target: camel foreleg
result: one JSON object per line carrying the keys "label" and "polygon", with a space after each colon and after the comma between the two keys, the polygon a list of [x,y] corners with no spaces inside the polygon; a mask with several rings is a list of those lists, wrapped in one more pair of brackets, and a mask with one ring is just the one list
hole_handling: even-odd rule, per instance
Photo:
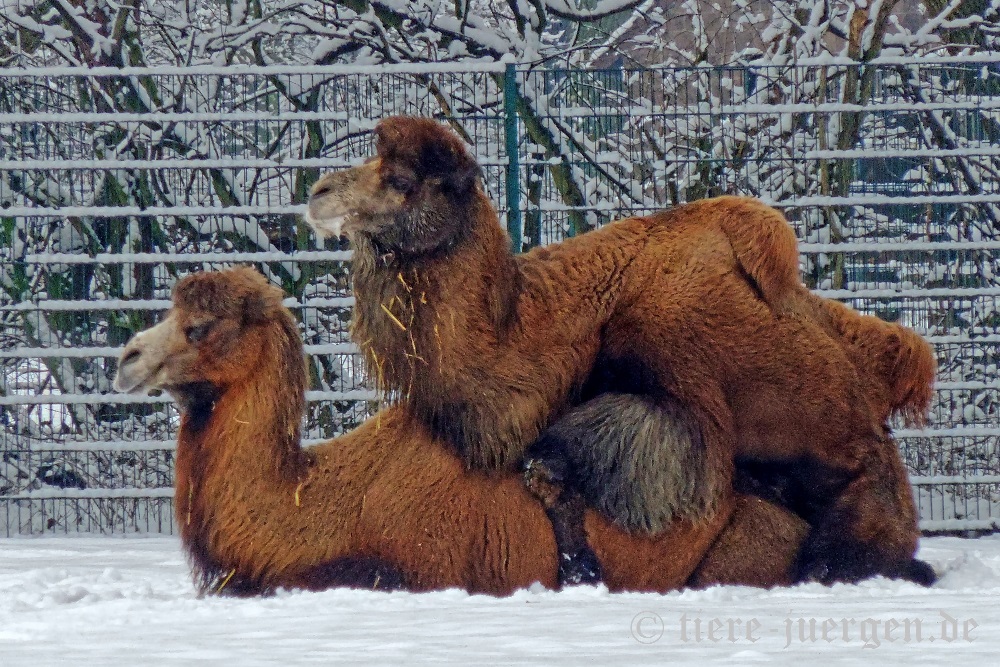
{"label": "camel foreleg", "polygon": [[527,450],[524,462],[525,483],[530,492],[540,500],[552,525],[558,553],[560,586],[601,583],[602,578],[602,568],[599,560],[588,543],[584,521],[586,502],[574,485],[572,466],[566,451],[566,443],[557,436],[544,435]]}

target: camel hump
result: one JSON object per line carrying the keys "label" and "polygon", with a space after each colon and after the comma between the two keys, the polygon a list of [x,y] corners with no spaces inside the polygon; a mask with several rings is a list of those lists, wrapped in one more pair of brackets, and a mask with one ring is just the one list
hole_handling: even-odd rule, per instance
{"label": "camel hump", "polygon": [[706,200],[705,204],[717,207],[716,216],[722,231],[727,237],[739,264],[748,280],[752,282],[763,299],[774,312],[783,312],[788,302],[801,287],[797,238],[794,231],[781,212],[755,199],[729,196]]}

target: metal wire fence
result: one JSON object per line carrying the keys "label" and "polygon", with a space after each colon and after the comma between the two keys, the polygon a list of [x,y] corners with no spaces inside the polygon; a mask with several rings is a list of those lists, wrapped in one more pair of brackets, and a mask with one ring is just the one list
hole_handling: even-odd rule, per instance
{"label": "metal wire fence", "polygon": [[922,525],[926,530],[991,529],[1000,524],[999,314],[996,249],[1000,246],[1000,72],[995,63],[889,61],[863,66],[844,64],[585,71],[497,65],[366,68],[202,68],[0,70],[0,534],[83,531],[171,531],[172,463],[177,414],[167,398],[119,396],[110,391],[116,358],[124,342],[166,308],[172,284],[188,272],[242,263],[255,264],[285,290],[305,339],[312,378],[305,437],[322,440],[354,427],[378,406],[346,331],[351,309],[349,251],[331,242],[320,248],[296,217],[319,172],[357,163],[371,152],[368,131],[384,116],[403,113],[441,117],[469,140],[482,165],[487,188],[520,248],[549,243],[620,217],[724,193],[754,195],[784,209],[801,237],[803,275],[810,286],[864,311],[914,327],[934,344],[941,365],[931,428],[896,431],[918,494]]}

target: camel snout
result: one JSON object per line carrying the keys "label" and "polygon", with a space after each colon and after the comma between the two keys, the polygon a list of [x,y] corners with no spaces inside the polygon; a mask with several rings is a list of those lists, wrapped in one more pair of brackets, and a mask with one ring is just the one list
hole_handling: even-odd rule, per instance
{"label": "camel snout", "polygon": [[343,235],[343,225],[348,212],[342,196],[343,191],[355,180],[352,176],[353,170],[349,169],[342,171],[328,174],[319,179],[313,187],[308,201],[308,205],[304,218],[305,222],[312,227],[320,238],[339,237]]}
{"label": "camel snout", "polygon": [[115,390],[122,393],[129,393],[139,388],[146,377],[141,368],[141,364],[143,353],[141,332],[131,339],[123,351],[119,359],[118,369],[113,384]]}
{"label": "camel snout", "polygon": [[113,386],[116,391],[124,393],[134,393],[145,388],[158,389],[158,379],[167,356],[170,341],[175,329],[172,319],[168,317],[164,322],[136,334],[126,345],[119,358],[119,363]]}
{"label": "camel snout", "polygon": [[384,185],[379,169],[380,161],[376,160],[357,166],[326,174],[313,185],[304,219],[320,238],[347,236],[360,231],[374,231],[379,226],[371,227],[371,216],[393,216],[404,206],[405,195],[395,189]]}

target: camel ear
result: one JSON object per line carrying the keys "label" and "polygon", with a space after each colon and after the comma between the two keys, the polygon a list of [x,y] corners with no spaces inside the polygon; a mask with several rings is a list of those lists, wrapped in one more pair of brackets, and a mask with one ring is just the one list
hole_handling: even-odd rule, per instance
{"label": "camel ear", "polygon": [[262,323],[266,320],[266,307],[263,295],[254,293],[243,295],[241,306],[241,317],[243,325],[250,325]]}
{"label": "camel ear", "polygon": [[245,324],[259,324],[273,319],[276,313],[280,311],[282,306],[283,294],[281,290],[271,285],[267,285],[263,289],[245,294],[242,299],[242,319]]}
{"label": "camel ear", "polygon": [[281,308],[284,295],[281,289],[269,283],[266,277],[257,270],[251,267],[241,266],[229,270],[230,279],[224,285],[232,296],[238,309],[236,316],[240,318],[244,324],[258,324],[272,319]]}
{"label": "camel ear", "polygon": [[400,140],[402,133],[398,125],[398,120],[394,118],[381,121],[377,124],[373,131],[375,150],[378,155],[385,155]]}
{"label": "camel ear", "polygon": [[446,193],[464,195],[470,192],[480,174],[479,167],[462,140],[452,131],[437,121],[426,118],[399,116],[385,119],[378,124],[374,131],[376,153],[385,161],[400,163],[415,171],[423,178],[439,182]]}
{"label": "camel ear", "polygon": [[422,147],[420,161],[423,172],[433,178],[440,179],[443,190],[460,195],[468,193],[474,186],[480,175],[480,167],[461,141],[456,138],[448,137],[452,140],[445,142],[425,142]]}

